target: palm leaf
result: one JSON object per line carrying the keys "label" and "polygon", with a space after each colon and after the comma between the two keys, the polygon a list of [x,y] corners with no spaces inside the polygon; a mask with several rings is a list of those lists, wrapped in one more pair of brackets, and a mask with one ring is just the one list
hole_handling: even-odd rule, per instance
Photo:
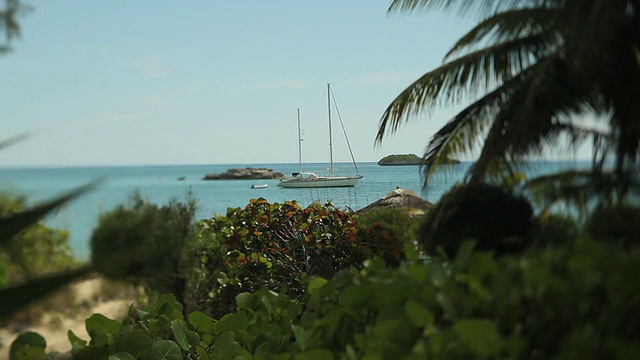
{"label": "palm leaf", "polygon": [[407,12],[419,10],[446,10],[451,9],[462,15],[466,15],[473,13],[483,16],[505,9],[514,7],[523,3],[527,4],[534,3],[536,1],[508,0],[475,0],[477,1],[468,0],[393,0],[388,9],[388,13],[399,12]]}
{"label": "palm leaf", "polygon": [[16,235],[31,225],[32,225],[41,219],[49,213],[67,202],[83,194],[97,186],[98,182],[93,182],[76,189],[53,200],[25,211],[13,214],[0,218],[0,245],[5,245]]}
{"label": "palm leaf", "polygon": [[0,150],[1,150],[8,147],[13,145],[25,139],[28,135],[27,133],[24,133],[17,135],[5,140],[1,141],[0,144]]}
{"label": "palm leaf", "polygon": [[438,167],[442,161],[469,153],[475,149],[479,137],[491,123],[504,104],[506,94],[513,92],[513,88],[519,86],[522,78],[518,77],[512,79],[472,104],[459,113],[432,137],[423,157],[423,161],[427,165],[424,169],[425,181],[425,186],[431,176]]}
{"label": "palm leaf", "polygon": [[35,301],[41,299],[68,284],[90,273],[92,270],[88,265],[80,268],[70,271],[40,278],[21,285],[0,289],[0,304],[3,304],[0,308],[0,318],[4,318],[12,314]]}
{"label": "palm leaf", "polygon": [[568,66],[559,53],[542,60],[532,68],[532,73],[510,97],[508,102],[497,116],[488,134],[479,158],[469,171],[470,181],[482,181],[491,168],[498,172],[510,162],[522,160],[526,155],[539,154],[545,146],[553,145],[562,133],[575,134],[578,128],[561,120],[581,112],[592,100],[591,93],[576,85]]}
{"label": "palm leaf", "polygon": [[[445,57],[446,60],[470,47],[476,45],[482,40],[486,38],[490,35],[493,35],[489,42],[494,43],[501,43],[507,41],[511,41],[530,36],[536,34],[540,35],[545,34],[548,39],[546,45],[552,46],[558,39],[553,36],[552,26],[558,17],[559,11],[555,9],[537,8],[525,8],[523,9],[516,9],[499,13],[484,20],[478,24],[457,41]],[[545,51],[549,53],[548,48],[544,47]]]}
{"label": "palm leaf", "polygon": [[525,189],[532,195],[532,199],[542,208],[541,214],[547,213],[551,207],[561,202],[573,206],[581,215],[585,215],[589,205],[606,202],[610,203],[614,200],[611,196],[618,189],[622,183],[636,196],[640,195],[640,180],[636,174],[625,174],[621,179],[618,174],[606,171],[580,170],[570,170],[538,177],[525,183]]}
{"label": "palm leaf", "polygon": [[512,77],[524,70],[531,62],[530,49],[539,48],[546,39],[540,35],[534,35],[529,37],[494,45],[466,55],[450,62],[424,75],[409,86],[387,107],[380,121],[379,129],[376,138],[377,143],[381,142],[387,132],[393,133],[412,115],[416,115],[425,110],[430,110],[440,103],[447,104],[455,102],[465,96],[481,90],[485,91],[492,86]]}

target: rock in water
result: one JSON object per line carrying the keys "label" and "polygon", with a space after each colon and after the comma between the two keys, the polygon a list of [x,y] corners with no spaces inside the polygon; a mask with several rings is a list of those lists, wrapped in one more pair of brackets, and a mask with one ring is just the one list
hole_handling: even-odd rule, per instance
{"label": "rock in water", "polygon": [[248,167],[243,169],[230,169],[226,172],[221,174],[208,174],[203,177],[203,180],[225,180],[248,179],[276,179],[281,178],[284,176],[282,173],[266,168],[254,168]]}

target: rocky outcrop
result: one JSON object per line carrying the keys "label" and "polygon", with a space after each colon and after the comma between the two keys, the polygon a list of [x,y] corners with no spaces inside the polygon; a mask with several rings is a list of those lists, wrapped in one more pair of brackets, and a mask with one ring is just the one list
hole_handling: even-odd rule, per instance
{"label": "rocky outcrop", "polygon": [[421,165],[421,158],[414,154],[404,154],[400,155],[396,154],[394,155],[389,155],[385,157],[378,161],[378,165],[383,166],[388,166],[409,165]]}
{"label": "rocky outcrop", "polygon": [[278,179],[284,176],[282,173],[275,171],[271,169],[263,168],[254,168],[249,167],[242,169],[229,169],[227,172],[220,174],[211,173],[204,176],[202,180],[220,180],[253,179]]}
{"label": "rocky outcrop", "polygon": [[[383,166],[391,166],[414,165],[429,165],[429,162],[425,163],[422,158],[414,154],[396,154],[394,155],[389,155],[385,157],[378,161],[378,165]],[[438,162],[442,165],[452,165],[459,164],[460,160],[448,158]]]}
{"label": "rocky outcrop", "polygon": [[397,188],[396,189],[388,193],[384,198],[380,199],[369,205],[357,211],[356,214],[362,214],[378,208],[390,208],[403,211],[412,217],[422,215],[428,209],[433,206],[433,203],[423,199],[417,195],[414,190]]}

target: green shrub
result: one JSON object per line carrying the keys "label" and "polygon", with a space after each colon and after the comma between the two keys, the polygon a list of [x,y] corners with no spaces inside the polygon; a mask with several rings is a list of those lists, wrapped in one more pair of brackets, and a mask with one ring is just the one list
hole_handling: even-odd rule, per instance
{"label": "green shrub", "polygon": [[389,208],[374,209],[359,216],[357,221],[358,235],[359,241],[367,244],[367,248],[369,253],[368,257],[379,257],[383,259],[388,266],[397,267],[401,261],[405,259],[405,246],[410,246],[415,243],[420,226],[420,219],[413,218],[403,211]]}
{"label": "green shrub", "polygon": [[546,214],[537,219],[535,226],[535,245],[542,246],[546,246],[569,245],[575,238],[578,232],[578,226],[575,220],[570,217],[557,214]]}
{"label": "green shrub", "polygon": [[[264,288],[251,293],[240,293],[235,297],[236,309],[215,322],[199,311],[183,317],[181,305],[171,296],[164,296],[151,308],[133,311],[121,322],[95,315],[86,320],[91,339],[87,342],[70,333],[75,359],[104,358],[111,355],[121,358],[162,359],[151,352],[160,348],[174,359],[233,359],[237,358],[276,359],[539,359],[583,359],[640,358],[640,314],[636,310],[640,297],[640,285],[636,280],[640,267],[640,251],[637,247],[624,250],[615,244],[580,237],[569,245],[541,248],[531,248],[522,254],[496,257],[490,253],[474,250],[472,241],[463,243],[458,254],[451,261],[436,257],[430,262],[403,262],[397,269],[387,268],[383,261],[373,260],[359,270],[343,271],[332,279],[312,278],[302,300],[292,299],[283,289],[279,294]],[[34,338],[35,346],[42,343],[42,339]]]}
{"label": "green shrub", "polygon": [[215,317],[233,310],[235,296],[242,292],[251,292],[264,287],[277,291],[284,288],[297,297],[304,294],[305,276],[320,276],[331,278],[341,270],[350,266],[359,267],[369,255],[366,243],[360,243],[355,220],[350,212],[345,212],[330,204],[323,205],[316,203],[303,209],[296,202],[270,203],[261,198],[252,200],[245,208],[229,208],[226,215],[200,222],[198,233],[200,247],[197,265],[194,270],[199,277],[194,285],[195,297],[200,299],[199,308],[211,312]]}
{"label": "green shrub", "polygon": [[482,250],[493,251],[497,254],[520,252],[530,244],[533,227],[533,209],[525,198],[518,196],[499,187],[483,184],[479,185],[459,185],[454,187],[446,193],[434,207],[430,209],[426,215],[421,229],[420,242],[426,251],[430,254],[435,254],[440,246],[448,257],[454,257],[463,241],[473,239],[477,240],[477,249]]}
{"label": "green shrub", "polygon": [[130,205],[126,206],[122,205],[100,216],[99,223],[93,232],[91,240],[92,260],[94,265],[105,277],[116,280],[126,280],[142,286],[154,293],[174,293],[182,302],[185,296],[186,288],[185,267],[190,267],[189,260],[185,258],[191,241],[190,234],[196,208],[194,200],[189,197],[186,203],[171,200],[167,205],[159,206],[143,200],[138,193],[131,197]]}
{"label": "green shrub", "polygon": [[586,221],[585,228],[586,232],[597,238],[613,241],[626,248],[632,244],[640,244],[640,207],[628,205],[620,205],[618,206],[600,206],[593,210]]}

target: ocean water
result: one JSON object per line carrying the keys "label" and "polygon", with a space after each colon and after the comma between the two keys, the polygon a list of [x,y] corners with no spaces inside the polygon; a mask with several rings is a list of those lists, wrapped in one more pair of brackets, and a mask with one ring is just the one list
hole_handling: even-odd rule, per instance
{"label": "ocean water", "polygon": [[[208,173],[222,173],[231,168],[260,167],[273,169],[287,175],[298,170],[298,164],[238,164],[214,165],[134,166],[33,168],[0,168],[0,191],[26,196],[31,203],[49,200],[82,185],[97,180],[103,181],[97,188],[71,202],[46,219],[47,225],[69,231],[69,240],[75,256],[81,260],[89,258],[90,239],[93,228],[97,225],[100,214],[128,202],[131,195],[137,192],[144,198],[158,204],[163,204],[174,198],[183,201],[189,192],[197,199],[198,210],[196,215],[198,219],[210,218],[217,214],[225,215],[228,207],[244,207],[253,198],[261,197],[273,202],[296,200],[303,207],[315,201],[330,202],[341,208],[357,210],[383,197],[397,187],[413,190],[425,199],[435,203],[453,185],[461,180],[471,163],[464,163],[448,166],[434,175],[425,190],[419,166],[379,166],[375,163],[358,163],[359,171],[365,177],[353,188],[302,189],[284,189],[276,186],[278,180],[223,180],[205,181],[201,178]],[[532,176],[574,167],[586,167],[589,163],[577,161],[559,162],[535,162],[528,166],[527,175]],[[336,174],[355,174],[352,164],[348,163],[334,164]],[[327,169],[328,163],[305,164],[304,171],[316,171],[321,173]],[[265,189],[251,189],[252,184],[269,184]]]}

